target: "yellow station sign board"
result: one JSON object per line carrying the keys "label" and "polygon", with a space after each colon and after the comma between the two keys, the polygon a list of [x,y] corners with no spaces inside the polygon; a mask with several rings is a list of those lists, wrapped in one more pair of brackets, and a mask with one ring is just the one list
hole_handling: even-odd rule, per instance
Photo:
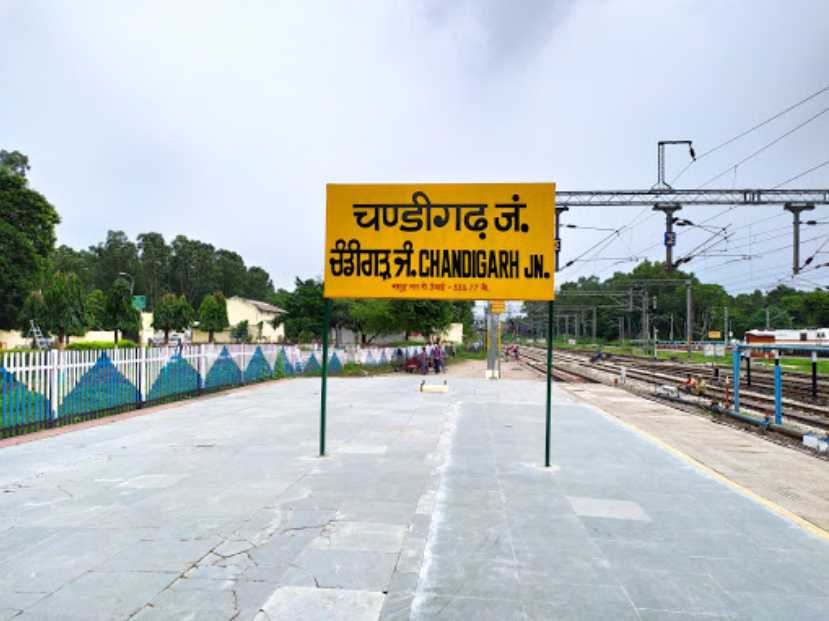
{"label": "yellow station sign board", "polygon": [[331,298],[395,298],[473,300],[552,300],[554,296],[554,251],[555,185],[551,183],[500,183],[496,184],[395,184],[363,185],[329,184],[327,188],[324,296]]}
{"label": "yellow station sign board", "polygon": [[506,309],[506,303],[503,301],[492,301],[490,304],[490,314],[503,314]]}

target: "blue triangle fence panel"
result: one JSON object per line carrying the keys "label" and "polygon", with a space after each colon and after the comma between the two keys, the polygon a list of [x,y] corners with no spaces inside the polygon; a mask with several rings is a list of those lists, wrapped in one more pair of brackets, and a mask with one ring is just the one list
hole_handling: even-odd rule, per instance
{"label": "blue triangle fence panel", "polygon": [[343,369],[343,366],[336,352],[334,352],[330,359],[328,367],[328,373],[332,375],[336,375],[341,373]]}
{"label": "blue triangle fence panel", "polygon": [[59,416],[80,415],[114,408],[138,402],[140,397],[138,390],[116,367],[107,352],[101,352],[92,366],[82,375],[62,401],[59,408]]}
{"label": "blue triangle fence panel", "polygon": [[244,382],[255,382],[270,378],[273,372],[265,357],[261,347],[257,346],[247,365],[244,374]]}
{"label": "blue triangle fence panel", "polygon": [[321,372],[321,366],[313,352],[309,357],[303,369],[303,374],[315,374]]}
{"label": "blue triangle fence panel", "polygon": [[223,347],[219,355],[210,368],[205,379],[205,389],[215,389],[223,386],[239,384],[242,382],[242,373],[239,367],[234,360],[227,347]]}
{"label": "blue triangle fence panel", "polygon": [[147,395],[146,400],[151,401],[158,400],[177,395],[196,392],[200,387],[200,375],[192,365],[179,354],[175,354],[170,357],[168,362],[161,368]]}
{"label": "blue triangle fence panel", "polygon": [[12,354],[4,354],[0,369],[0,428],[5,429],[47,422],[51,417],[51,400],[45,396],[49,389],[44,352],[19,352]]}

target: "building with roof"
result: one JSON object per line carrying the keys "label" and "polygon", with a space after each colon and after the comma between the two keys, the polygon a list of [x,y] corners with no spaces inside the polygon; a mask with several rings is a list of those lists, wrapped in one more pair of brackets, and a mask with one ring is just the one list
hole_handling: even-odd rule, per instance
{"label": "building with roof", "polygon": [[[274,305],[262,301],[249,299],[238,296],[233,296],[227,299],[227,313],[230,326],[226,331],[214,334],[214,341],[219,342],[232,342],[231,330],[242,321],[247,321],[249,334],[253,342],[274,343],[284,341],[284,325],[281,318],[285,315],[286,311]],[[208,333],[194,328],[192,332],[192,343],[208,343]]]}

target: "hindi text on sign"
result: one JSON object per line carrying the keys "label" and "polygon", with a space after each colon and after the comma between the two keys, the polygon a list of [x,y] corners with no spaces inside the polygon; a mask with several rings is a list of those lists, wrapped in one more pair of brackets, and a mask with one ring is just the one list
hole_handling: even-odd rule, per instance
{"label": "hindi text on sign", "polygon": [[329,185],[327,202],[325,292],[328,297],[425,297],[448,299],[486,299],[491,297],[544,300],[553,298],[554,258],[553,254],[554,184],[410,184],[406,185]]}

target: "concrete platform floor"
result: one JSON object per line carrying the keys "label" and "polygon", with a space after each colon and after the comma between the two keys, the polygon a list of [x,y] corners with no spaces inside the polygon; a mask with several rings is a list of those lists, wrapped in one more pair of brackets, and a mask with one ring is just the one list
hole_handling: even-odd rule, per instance
{"label": "concrete platform floor", "polygon": [[795,524],[557,388],[552,469],[542,469],[544,383],[531,380],[500,381],[451,378],[450,394],[418,394],[419,376],[331,380],[328,458],[316,458],[319,380],[284,381],[0,450],[0,619],[476,619],[825,619],[829,605],[829,542]]}

